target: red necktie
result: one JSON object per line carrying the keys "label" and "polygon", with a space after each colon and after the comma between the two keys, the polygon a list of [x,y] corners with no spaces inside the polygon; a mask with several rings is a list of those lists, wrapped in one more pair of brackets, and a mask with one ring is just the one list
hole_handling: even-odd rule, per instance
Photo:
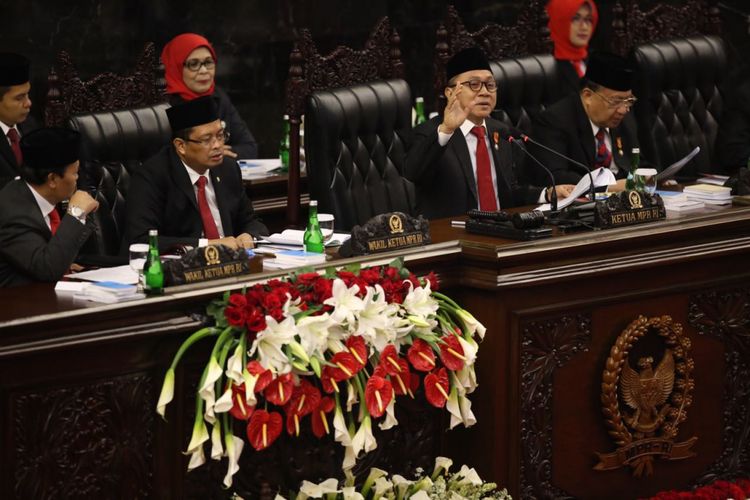
{"label": "red necktie", "polygon": [[476,160],[476,166],[477,186],[480,210],[494,211],[498,210],[498,206],[492,179],[490,158],[485,141],[485,130],[483,126],[476,126],[472,128],[471,133],[477,137]]}
{"label": "red necktie", "polygon": [[611,151],[607,147],[605,140],[605,128],[600,128],[595,136],[596,140],[596,147],[595,168],[603,167],[605,168],[609,168],[612,158]]}
{"label": "red necktie", "polygon": [[60,216],[56,209],[52,208],[54,209],[48,214],[50,222],[50,230],[52,235],[56,235],[55,234],[60,224],[61,220]]}
{"label": "red necktie", "polygon": [[200,176],[196,183],[198,188],[197,195],[198,206],[203,224],[205,238],[211,240],[220,238],[218,230],[212,214],[210,210],[206,195],[205,189],[207,182],[207,178],[204,176]]}
{"label": "red necktie", "polygon": [[22,166],[23,159],[22,152],[20,146],[20,137],[17,130],[14,128],[10,128],[7,133],[7,136],[10,142],[11,148],[13,152],[17,162],[18,166]]}
{"label": "red necktie", "polygon": [[579,78],[583,78],[586,69],[584,65],[582,60],[571,60],[571,62],[579,77]]}

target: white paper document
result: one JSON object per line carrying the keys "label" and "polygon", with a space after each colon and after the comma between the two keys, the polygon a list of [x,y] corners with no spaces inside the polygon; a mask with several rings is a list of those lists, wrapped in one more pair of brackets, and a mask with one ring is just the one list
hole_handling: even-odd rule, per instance
{"label": "white paper document", "polygon": [[[304,246],[303,245],[304,230],[285,229],[282,233],[275,233],[265,238],[266,242],[276,245]],[[337,246],[342,244],[350,238],[350,235],[346,233],[338,233],[334,232],[330,240],[325,243],[325,246]]]}
{"label": "white paper document", "polygon": [[[587,194],[590,190],[590,176],[584,175],[577,184],[569,196],[561,200],[558,200],[558,210],[565,208],[571,204],[578,198]],[[613,173],[609,169],[601,168],[591,171],[591,178],[593,178],[594,186],[599,187],[607,186],[615,183],[616,179]],[[537,207],[537,210],[548,211],[551,209],[550,204],[545,204]]]}
{"label": "white paper document", "polygon": [[66,277],[81,280],[100,282],[103,281],[112,281],[127,284],[138,284],[138,273],[127,264],[122,266],[112,267],[96,269],[77,273],[72,273],[65,276]]}
{"label": "white paper document", "polygon": [[699,153],[701,149],[700,146],[696,146],[690,153],[680,160],[674,163],[665,169],[657,175],[657,182],[670,178],[677,174],[685,165]]}
{"label": "white paper document", "polygon": [[246,180],[251,179],[256,179],[268,177],[274,174],[274,170],[281,168],[281,161],[278,157],[273,159],[263,159],[241,160],[237,160],[241,170],[242,178]]}

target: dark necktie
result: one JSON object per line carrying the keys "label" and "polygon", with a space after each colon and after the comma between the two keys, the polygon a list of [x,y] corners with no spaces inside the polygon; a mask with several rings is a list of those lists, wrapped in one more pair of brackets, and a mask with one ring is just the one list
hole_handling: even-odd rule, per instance
{"label": "dark necktie", "polygon": [[603,167],[605,168],[609,168],[612,158],[611,151],[607,147],[605,140],[605,128],[600,128],[595,136],[596,142],[596,147],[595,168]]}
{"label": "dark necktie", "polygon": [[205,238],[211,240],[220,238],[219,233],[208,203],[205,190],[207,179],[205,176],[200,176],[196,183],[198,189],[197,192],[197,197],[198,205],[203,225]]}
{"label": "dark necktie", "polygon": [[60,216],[56,209],[52,208],[54,209],[48,214],[50,222],[50,230],[52,235],[56,235],[55,234],[60,224],[61,220]]}
{"label": "dark necktie", "polygon": [[17,130],[14,128],[10,128],[7,133],[7,136],[10,142],[11,148],[13,152],[17,162],[18,166],[22,166],[23,159],[22,152],[20,146],[20,137]]}
{"label": "dark necktie", "polygon": [[480,210],[494,211],[499,209],[492,180],[490,159],[485,140],[485,130],[483,126],[476,126],[472,128],[471,133],[477,137],[476,160],[477,189],[478,193]]}

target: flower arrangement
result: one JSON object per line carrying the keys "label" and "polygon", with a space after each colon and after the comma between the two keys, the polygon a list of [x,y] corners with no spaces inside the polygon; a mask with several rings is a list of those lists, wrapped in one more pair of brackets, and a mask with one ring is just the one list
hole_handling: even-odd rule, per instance
{"label": "flower arrangement", "polygon": [[734,481],[719,480],[691,491],[669,491],[661,492],[648,500],[724,500],[728,499],[739,500],[743,500],[750,499],[750,479],[741,479]]}
{"label": "flower arrangement", "polygon": [[229,459],[224,485],[230,488],[245,441],[234,434],[234,421],[241,421],[251,448],[262,450],[272,445],[283,431],[298,436],[302,425],[311,425],[315,437],[331,434],[345,449],[342,470],[350,472],[360,454],[374,450],[378,445],[371,429],[375,421],[382,430],[398,425],[394,403],[397,397],[413,397],[420,385],[428,403],[450,411],[450,427],[476,423],[468,396],[477,386],[474,365],[478,349],[475,334],[482,338],[486,328],[451,299],[437,291],[437,280],[432,273],[421,279],[411,274],[399,259],[386,267],[330,269],[323,275],[313,272],[294,274],[285,280],[275,279],[223,297],[208,305],[208,313],[215,318],[215,326],[200,329],[183,342],[166,374],[156,410],[164,418],[166,406],[173,398],[175,368],[188,348],[205,337],[217,337],[199,383],[192,436],[186,453],[190,455],[188,471],[206,462],[204,446],[210,439],[212,460]]}
{"label": "flower arrangement", "polygon": [[[335,479],[329,479],[318,484],[306,481],[302,483],[300,491],[292,496],[292,500],[302,500],[322,498],[329,500],[363,500],[376,499],[399,500],[405,499],[418,500],[442,499],[483,500],[499,499],[512,500],[506,489],[498,490],[496,483],[487,483],[482,480],[474,469],[463,465],[458,472],[448,473],[453,461],[444,457],[437,457],[432,475],[425,475],[421,469],[417,470],[415,479],[410,480],[398,475],[393,475],[389,478],[387,472],[373,467],[360,490],[356,488],[350,476],[342,485]],[[286,500],[282,495],[277,495],[275,500]]]}

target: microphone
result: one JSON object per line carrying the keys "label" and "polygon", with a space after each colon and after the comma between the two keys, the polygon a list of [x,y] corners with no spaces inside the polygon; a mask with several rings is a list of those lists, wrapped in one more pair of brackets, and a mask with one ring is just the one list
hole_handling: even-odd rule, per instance
{"label": "microphone", "polygon": [[522,143],[516,139],[520,137],[522,138],[524,134],[519,129],[512,128],[501,132],[501,137],[519,148],[540,167],[548,174],[551,180],[552,189],[550,197],[550,208],[551,212],[557,212],[558,208],[558,202],[556,190],[556,185],[554,177],[551,171],[546,167],[533,155],[528,151]]}
{"label": "microphone", "polygon": [[585,170],[585,171],[589,177],[590,183],[590,189],[589,196],[591,201],[595,201],[595,188],[590,168],[582,163],[567,156],[533,139],[526,134],[520,133],[520,138],[525,142],[529,142],[573,164]]}

